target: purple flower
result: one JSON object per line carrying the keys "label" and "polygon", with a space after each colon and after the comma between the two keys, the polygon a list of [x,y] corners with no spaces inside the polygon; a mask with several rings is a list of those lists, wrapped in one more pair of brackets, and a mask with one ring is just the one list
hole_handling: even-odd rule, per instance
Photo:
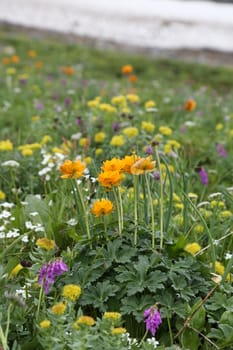
{"label": "purple flower", "polygon": [[69,107],[71,103],[71,98],[70,97],[66,97],[64,103],[66,107]]}
{"label": "purple flower", "polygon": [[227,152],[221,144],[217,144],[217,151],[220,157],[225,157],[223,158],[227,157]]}
{"label": "purple flower", "polygon": [[68,271],[68,268],[66,264],[60,259],[59,259],[52,262],[49,262],[43,265],[39,272],[38,281],[39,285],[44,287],[45,293],[46,294],[48,294],[51,286],[53,285],[55,281],[55,277],[60,276],[64,272]]}
{"label": "purple flower", "polygon": [[118,122],[113,122],[112,126],[112,130],[115,132],[119,131],[119,127],[120,129],[119,124]]}
{"label": "purple flower", "polygon": [[146,325],[146,330],[151,332],[152,336],[154,336],[156,332],[156,331],[162,322],[161,316],[156,306],[152,306],[144,312],[144,321]]}
{"label": "purple flower", "polygon": [[208,179],[208,175],[205,169],[203,168],[205,167],[201,167],[201,170],[199,172],[201,183],[204,185],[208,185],[209,180]]}
{"label": "purple flower", "polygon": [[159,171],[155,171],[152,175],[153,179],[156,181],[160,180],[160,172]]}
{"label": "purple flower", "polygon": [[148,155],[152,155],[153,153],[153,149],[151,145],[147,145],[145,149],[145,153]]}
{"label": "purple flower", "polygon": [[38,110],[43,110],[44,108],[44,107],[43,103],[38,101],[38,102],[35,103],[35,108]]}

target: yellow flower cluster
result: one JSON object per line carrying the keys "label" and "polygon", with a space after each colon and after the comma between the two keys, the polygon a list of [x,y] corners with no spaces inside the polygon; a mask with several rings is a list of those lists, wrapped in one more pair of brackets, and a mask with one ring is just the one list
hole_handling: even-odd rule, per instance
{"label": "yellow flower cluster", "polygon": [[103,316],[103,319],[106,319],[117,320],[121,319],[121,314],[118,312],[105,312]]}
{"label": "yellow flower cluster", "polygon": [[55,247],[55,241],[47,238],[45,237],[37,239],[36,244],[39,247],[48,251],[51,250],[53,250]]}
{"label": "yellow flower cluster", "polygon": [[187,244],[184,249],[187,252],[194,256],[195,254],[201,250],[201,246],[197,243],[195,242],[193,243]]}
{"label": "yellow flower cluster", "polygon": [[83,315],[84,316],[81,316],[77,319],[73,325],[74,330],[75,329],[79,329],[80,327],[80,325],[91,326],[95,325],[96,321],[95,323],[94,317],[93,319],[92,317]]}
{"label": "yellow flower cluster", "polygon": [[66,305],[63,303],[59,303],[54,305],[53,305],[51,310],[53,314],[57,315],[61,315],[64,314],[64,313],[66,309]]}
{"label": "yellow flower cluster", "polygon": [[69,284],[70,285],[66,285],[63,287],[62,296],[66,297],[65,298],[74,302],[75,301],[80,297],[81,293],[81,287],[79,285]]}
{"label": "yellow flower cluster", "polygon": [[0,141],[0,151],[9,151],[13,150],[13,145],[11,141],[9,140],[2,140],[4,141]]}

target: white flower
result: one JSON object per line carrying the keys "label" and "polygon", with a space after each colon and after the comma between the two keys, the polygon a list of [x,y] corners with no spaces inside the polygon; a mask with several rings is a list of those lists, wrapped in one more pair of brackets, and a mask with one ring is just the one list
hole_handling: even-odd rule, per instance
{"label": "white flower", "polygon": [[7,166],[12,167],[18,167],[21,165],[19,163],[14,160],[10,160],[6,161],[1,164],[2,166],[6,166],[7,168]]}
{"label": "white flower", "polygon": [[225,259],[228,260],[230,260],[232,258],[232,254],[228,252],[225,254]]}
{"label": "white flower", "polygon": [[75,218],[71,218],[68,222],[67,220],[67,224],[71,226],[75,226],[77,224],[77,220]]}
{"label": "white flower", "polygon": [[14,204],[12,203],[6,202],[4,202],[0,204],[0,206],[1,206],[5,208],[10,208],[14,207]]}
{"label": "white flower", "polygon": [[35,216],[39,215],[39,213],[35,211],[35,212],[28,213],[30,214],[28,215]]}
{"label": "white flower", "polygon": [[7,211],[8,210],[3,210],[1,214],[0,215],[0,219],[7,218],[11,216],[12,215],[11,212]]}

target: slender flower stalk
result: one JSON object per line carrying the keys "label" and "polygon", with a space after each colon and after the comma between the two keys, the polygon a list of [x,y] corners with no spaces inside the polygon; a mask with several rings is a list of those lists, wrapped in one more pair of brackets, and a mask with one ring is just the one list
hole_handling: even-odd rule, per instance
{"label": "slender flower stalk", "polygon": [[119,236],[123,235],[122,234],[122,226],[121,221],[122,223],[121,215],[121,211],[118,198],[115,188],[113,186],[113,192],[116,205],[117,210],[118,222],[118,226]]}
{"label": "slender flower stalk", "polygon": [[88,213],[84,200],[82,193],[82,192],[78,183],[74,180],[75,187],[77,191],[82,208],[85,224],[88,240],[91,241],[91,237],[90,230],[89,226]]}
{"label": "slender flower stalk", "polygon": [[160,180],[159,178],[160,184],[160,250],[162,250],[163,246],[164,235],[163,228],[164,224],[163,219],[164,221],[163,204],[163,184],[162,175],[161,177],[162,171],[161,166],[160,159],[158,151],[158,147],[155,147],[155,151],[157,160],[158,168],[160,175]]}
{"label": "slender flower stalk", "polygon": [[122,199],[120,189],[118,186],[117,189],[119,201],[120,216],[121,220],[121,233],[123,230],[124,223],[123,210]]}
{"label": "slender flower stalk", "polygon": [[155,228],[154,213],[154,209],[152,197],[149,183],[147,174],[145,172],[145,178],[147,190],[148,193],[149,203],[151,211],[151,223],[152,239],[152,249],[156,248],[155,247]]}
{"label": "slender flower stalk", "polygon": [[134,246],[138,245],[137,244],[137,237],[138,219],[138,177],[136,176],[133,177],[134,187]]}

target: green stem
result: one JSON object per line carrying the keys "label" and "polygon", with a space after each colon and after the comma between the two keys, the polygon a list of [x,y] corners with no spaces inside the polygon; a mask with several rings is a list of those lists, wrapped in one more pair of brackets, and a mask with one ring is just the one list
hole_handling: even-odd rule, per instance
{"label": "green stem", "polygon": [[168,329],[169,329],[170,343],[171,347],[173,344],[173,336],[171,326],[170,319],[171,318],[167,317]]}
{"label": "green stem", "polygon": [[113,186],[113,192],[116,205],[117,211],[118,220],[118,224],[119,236],[121,236],[121,214],[119,205],[118,198],[115,188]]}
{"label": "green stem", "polygon": [[138,346],[140,349],[140,347],[145,339],[146,339],[148,332],[148,330],[146,330],[146,331]]}
{"label": "green stem", "polygon": [[146,172],[145,174],[145,178],[147,190],[148,193],[149,203],[151,211],[151,223],[152,239],[152,249],[156,248],[155,247],[155,227],[154,214],[154,210],[152,197],[149,183],[148,178]]}
{"label": "green stem", "polygon": [[7,350],[8,348],[7,343],[7,339],[6,339],[2,328],[0,324],[0,339],[4,350]]}
{"label": "green stem", "polygon": [[39,316],[40,309],[42,301],[43,295],[43,293],[44,283],[43,283],[40,289],[39,299],[37,309],[36,316],[36,320],[38,320]]}
{"label": "green stem", "polygon": [[121,218],[121,233],[123,230],[124,223],[123,212],[123,208],[121,195],[119,187],[117,188],[118,190],[119,206]]}
{"label": "green stem", "polygon": [[158,165],[158,169],[160,174],[160,209],[160,250],[162,250],[163,246],[163,241],[164,237],[163,228],[164,225],[163,220],[164,220],[163,215],[163,188],[162,171],[161,166],[160,159],[157,146],[156,148],[155,146],[155,151]]}
{"label": "green stem", "polygon": [[9,331],[10,321],[10,315],[11,313],[12,305],[10,302],[7,312],[7,323],[5,333],[5,338],[7,342],[7,340]]}
{"label": "green stem", "polygon": [[134,185],[134,246],[138,245],[137,244],[137,236],[138,220],[138,210],[137,205],[138,188],[137,190],[138,184],[138,180],[137,175],[134,175],[133,179]]}

